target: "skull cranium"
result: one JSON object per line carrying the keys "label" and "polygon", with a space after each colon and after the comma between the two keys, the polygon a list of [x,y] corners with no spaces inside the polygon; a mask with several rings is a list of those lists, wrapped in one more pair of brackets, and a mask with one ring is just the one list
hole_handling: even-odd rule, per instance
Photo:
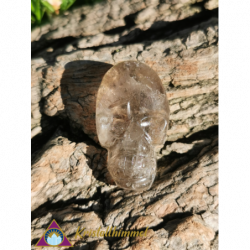
{"label": "skull cranium", "polygon": [[111,68],[104,76],[97,95],[96,116],[97,133],[100,144],[108,150],[108,169],[116,184],[122,188],[139,191],[149,189],[154,181],[156,170],[156,160],[154,147],[164,143],[169,119],[169,108],[168,103],[164,89],[160,79],[155,71],[146,65],[142,63],[134,61],[127,61],[118,64]]}

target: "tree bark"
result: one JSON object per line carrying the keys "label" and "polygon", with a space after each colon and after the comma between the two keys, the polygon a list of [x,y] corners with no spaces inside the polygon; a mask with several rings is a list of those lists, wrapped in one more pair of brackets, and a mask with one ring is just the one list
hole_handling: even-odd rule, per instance
{"label": "tree bark", "polygon": [[[33,55],[32,60],[31,113],[32,133],[32,249],[54,218],[76,249],[218,249],[218,85],[218,19],[217,15],[218,1],[161,1],[137,1],[111,1],[95,5],[93,8],[87,7],[78,8],[64,16],[56,18],[51,24],[43,27],[39,36],[37,29],[32,32]],[[103,76],[112,65],[125,60],[137,60],[147,64],[157,72],[163,82],[170,105],[170,123],[165,144],[157,153],[158,165],[157,177],[151,189],[141,193],[134,193],[117,188],[107,170],[107,151],[99,146],[95,124],[95,109],[96,95]],[[149,227],[146,237],[117,238],[113,237],[96,238],[96,237],[74,238],[78,226],[93,229],[113,227],[126,230],[141,230]]]}

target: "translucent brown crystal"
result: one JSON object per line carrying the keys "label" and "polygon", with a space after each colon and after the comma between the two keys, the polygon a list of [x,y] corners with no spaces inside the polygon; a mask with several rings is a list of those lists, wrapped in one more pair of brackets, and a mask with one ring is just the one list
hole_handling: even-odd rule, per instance
{"label": "translucent brown crystal", "polygon": [[100,144],[108,150],[108,169],[111,175],[118,186],[126,189],[138,191],[146,190],[150,188],[155,178],[156,172],[156,166],[155,147],[163,144],[166,138],[166,133],[169,120],[169,108],[166,96],[161,80],[155,71],[148,66],[142,63],[134,61],[128,61],[119,63],[111,68],[104,76],[97,95],[96,116],[97,133]]}

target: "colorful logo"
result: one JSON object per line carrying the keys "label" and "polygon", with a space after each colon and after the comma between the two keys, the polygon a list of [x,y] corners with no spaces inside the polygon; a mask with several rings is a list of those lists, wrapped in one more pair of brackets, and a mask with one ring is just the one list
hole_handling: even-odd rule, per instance
{"label": "colorful logo", "polygon": [[72,247],[72,245],[64,233],[55,220],[52,221],[52,222],[46,230],[36,245],[36,247],[45,247],[43,246],[52,247],[66,247],[64,246]]}

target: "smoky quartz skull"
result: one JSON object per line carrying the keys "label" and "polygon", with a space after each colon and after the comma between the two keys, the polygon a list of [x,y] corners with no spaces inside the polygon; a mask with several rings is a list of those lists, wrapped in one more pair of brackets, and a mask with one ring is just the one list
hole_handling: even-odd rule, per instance
{"label": "smoky quartz skull", "polygon": [[96,110],[96,119],[97,133],[100,144],[108,150],[108,169],[117,186],[126,189],[138,191],[146,190],[150,188],[155,178],[157,165],[155,153],[155,147],[159,146],[164,144],[169,120],[169,108],[167,98],[161,80],[155,71],[145,64],[135,61],[128,61],[119,63],[111,68],[104,76],[97,95]]}

